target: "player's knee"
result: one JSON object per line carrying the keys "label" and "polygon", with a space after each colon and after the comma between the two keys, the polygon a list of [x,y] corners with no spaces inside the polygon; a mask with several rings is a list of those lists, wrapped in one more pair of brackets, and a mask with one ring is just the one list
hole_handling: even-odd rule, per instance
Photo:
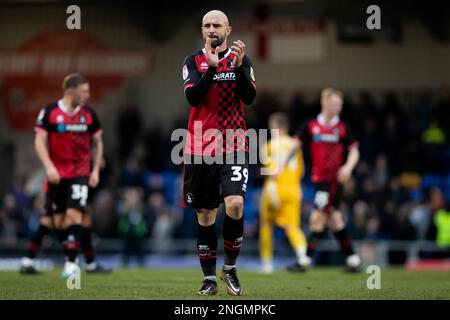
{"label": "player's knee", "polygon": [[92,223],[91,218],[87,212],[83,212],[82,217],[82,226],[87,228],[91,227]]}
{"label": "player's knee", "polygon": [[291,234],[297,233],[301,233],[302,232],[300,227],[296,225],[289,225],[284,228],[285,232]]}
{"label": "player's knee", "polygon": [[81,224],[82,222],[82,212],[78,210],[74,209],[69,209],[66,211],[65,218],[66,226],[77,224]]}
{"label": "player's knee", "polygon": [[203,209],[199,209],[197,212],[198,223],[203,226],[209,226],[215,223],[216,217],[216,210]]}
{"label": "player's knee", "polygon": [[53,228],[53,223],[51,217],[47,216],[42,216],[40,220],[40,224],[48,228]]}
{"label": "player's knee", "polygon": [[340,211],[336,211],[332,213],[331,218],[331,223],[330,228],[334,231],[338,231],[343,229],[344,227],[344,223],[342,215]]}
{"label": "player's knee", "polygon": [[324,214],[317,211],[312,213],[310,220],[310,230],[314,232],[321,232],[324,230],[325,226],[325,221]]}
{"label": "player's knee", "polygon": [[243,198],[240,196],[231,196],[226,198],[225,202],[227,215],[235,219],[239,219],[242,217],[243,211]]}
{"label": "player's knee", "polygon": [[270,220],[266,219],[261,219],[260,222],[260,228],[271,228],[273,224]]}
{"label": "player's knee", "polygon": [[319,222],[321,223],[315,222],[317,223],[310,223],[310,230],[313,232],[322,232],[325,228],[324,223]]}
{"label": "player's knee", "polygon": [[215,223],[215,216],[209,215],[203,215],[198,218],[198,220],[199,224],[203,226],[209,226]]}
{"label": "player's knee", "polygon": [[54,214],[52,223],[53,223],[55,229],[60,230],[65,228],[64,225],[64,215],[62,214]]}

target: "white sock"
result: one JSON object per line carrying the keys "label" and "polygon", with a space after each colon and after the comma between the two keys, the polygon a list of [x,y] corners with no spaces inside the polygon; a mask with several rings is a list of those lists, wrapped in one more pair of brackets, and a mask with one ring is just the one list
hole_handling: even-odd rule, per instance
{"label": "white sock", "polygon": [[272,259],[262,259],[262,265],[273,265],[273,263]]}
{"label": "white sock", "polygon": [[216,282],[217,282],[217,277],[214,275],[210,275],[212,276],[205,276],[204,279],[206,280],[210,280]]}
{"label": "white sock", "polygon": [[224,265],[223,268],[224,271],[228,271],[234,268],[236,268],[236,265]]}
{"label": "white sock", "polygon": [[301,263],[301,261],[305,260],[306,254],[306,248],[304,247],[300,248],[299,248],[296,253],[297,257],[297,261],[300,265]]}
{"label": "white sock", "polygon": [[97,263],[94,261],[92,262],[88,264],[87,263],[85,268],[88,270],[92,270],[96,268],[97,267]]}
{"label": "white sock", "polygon": [[261,271],[264,273],[272,273],[274,269],[274,268],[273,264],[272,259],[264,259],[262,260]]}

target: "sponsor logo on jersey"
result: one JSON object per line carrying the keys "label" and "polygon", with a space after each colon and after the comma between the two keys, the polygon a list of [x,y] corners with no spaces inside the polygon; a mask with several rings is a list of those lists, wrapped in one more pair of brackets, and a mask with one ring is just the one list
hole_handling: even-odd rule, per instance
{"label": "sponsor logo on jersey", "polygon": [[213,78],[214,81],[231,81],[235,80],[235,73],[233,72],[219,72],[221,73],[216,73]]}
{"label": "sponsor logo on jersey", "polygon": [[68,132],[85,132],[88,130],[88,126],[85,124],[59,124],[57,127],[57,132],[61,133]]}
{"label": "sponsor logo on jersey", "polygon": [[58,115],[56,118],[56,122],[58,123],[62,123],[64,121],[64,117],[62,115]]}
{"label": "sponsor logo on jersey", "polygon": [[207,62],[202,62],[200,65],[200,69],[203,70],[205,70],[209,68],[209,66]]}
{"label": "sponsor logo on jersey", "polygon": [[316,142],[322,142],[337,143],[339,140],[339,135],[337,134],[314,134],[313,137],[313,141]]}

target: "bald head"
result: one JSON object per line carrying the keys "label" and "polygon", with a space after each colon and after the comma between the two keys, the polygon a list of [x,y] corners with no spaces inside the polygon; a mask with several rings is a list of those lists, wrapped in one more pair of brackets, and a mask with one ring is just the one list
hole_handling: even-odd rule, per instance
{"label": "bald head", "polygon": [[222,11],[216,10],[212,10],[205,14],[202,20],[202,33],[204,39],[211,38],[211,44],[213,48],[220,47],[221,51],[226,48],[226,40],[231,32],[231,27],[229,23],[228,17]]}
{"label": "bald head", "polygon": [[219,10],[211,10],[205,14],[202,20],[202,24],[205,24],[205,21],[216,22],[222,23],[225,27],[229,26],[229,22],[228,18],[225,13]]}

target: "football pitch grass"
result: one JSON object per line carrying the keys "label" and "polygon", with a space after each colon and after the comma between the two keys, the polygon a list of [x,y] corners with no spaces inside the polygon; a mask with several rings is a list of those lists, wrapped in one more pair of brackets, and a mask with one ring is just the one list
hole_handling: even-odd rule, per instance
{"label": "football pitch grass", "polygon": [[367,289],[367,280],[370,275],[364,272],[357,274],[344,274],[341,268],[315,268],[306,273],[290,273],[280,270],[268,275],[260,274],[254,271],[246,270],[238,271],[244,291],[243,297],[231,297],[227,295],[224,283],[219,280],[219,293],[212,297],[201,297],[194,294],[201,285],[202,276],[199,270],[191,269],[116,269],[111,275],[86,275],[82,270],[81,279],[81,289],[67,289],[66,280],[60,277],[61,269],[57,269],[36,275],[22,275],[17,272],[9,271],[0,271],[0,299],[121,299],[159,299],[163,300],[190,299],[232,299],[236,300],[243,299],[257,300],[262,299],[280,299],[297,300],[320,299],[450,299],[450,272],[434,271],[409,272],[399,268],[390,268],[381,271],[381,289]]}

